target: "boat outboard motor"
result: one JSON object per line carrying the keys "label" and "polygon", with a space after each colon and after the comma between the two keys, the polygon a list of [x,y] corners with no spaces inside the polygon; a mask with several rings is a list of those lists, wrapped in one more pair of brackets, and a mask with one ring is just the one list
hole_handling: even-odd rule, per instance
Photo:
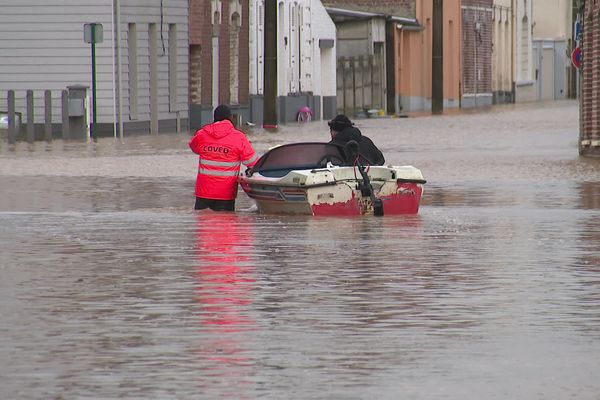
{"label": "boat outboard motor", "polygon": [[344,147],[344,151],[349,162],[350,160],[355,165],[356,165],[363,179],[363,182],[360,188],[363,196],[369,196],[372,202],[375,217],[376,216],[384,216],[383,201],[375,196],[370,180],[363,164],[361,163],[359,155],[359,146],[357,141],[349,140]]}

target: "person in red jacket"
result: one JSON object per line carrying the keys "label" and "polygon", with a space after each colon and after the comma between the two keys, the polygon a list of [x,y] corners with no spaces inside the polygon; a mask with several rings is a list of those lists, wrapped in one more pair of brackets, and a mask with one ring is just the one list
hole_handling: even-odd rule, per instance
{"label": "person in red jacket", "polygon": [[250,167],[254,165],[258,159],[256,152],[244,133],[236,129],[232,122],[232,116],[230,108],[225,105],[219,105],[214,111],[214,122],[199,129],[189,143],[191,150],[199,156],[199,165],[195,191],[196,199],[195,210],[209,208],[216,211],[234,211],[238,185],[237,181],[241,164]]}

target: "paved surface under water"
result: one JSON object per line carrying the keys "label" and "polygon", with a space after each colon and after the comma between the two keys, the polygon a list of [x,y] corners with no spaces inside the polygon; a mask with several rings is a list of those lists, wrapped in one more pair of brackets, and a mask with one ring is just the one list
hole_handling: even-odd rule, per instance
{"label": "paved surface under water", "polygon": [[[428,182],[419,215],[352,218],[260,216],[242,192],[234,214],[191,211],[197,159],[187,148],[188,134],[128,137],[122,144],[111,138],[92,143],[19,143],[13,151],[3,142],[0,157],[0,397],[6,399],[258,399],[599,399],[600,387],[600,161],[577,156],[578,110],[574,101],[499,107],[487,111],[430,117],[358,120],[357,125],[381,147],[389,163],[414,165],[422,170]],[[275,133],[257,130],[248,134],[259,151],[283,142],[327,140],[326,124],[321,121],[300,127],[288,126]]]}

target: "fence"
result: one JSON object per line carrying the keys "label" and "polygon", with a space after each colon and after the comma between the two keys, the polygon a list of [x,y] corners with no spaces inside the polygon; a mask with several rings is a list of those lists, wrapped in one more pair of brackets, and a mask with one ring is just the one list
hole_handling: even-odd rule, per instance
{"label": "fence", "polygon": [[[51,141],[54,136],[58,136],[64,139],[86,139],[88,133],[87,98],[87,87],[72,86],[67,90],[61,90],[59,94],[50,90],[41,90],[37,91],[29,90],[18,92],[11,90],[6,91],[6,96],[0,100],[0,115],[2,122],[0,126],[0,133],[6,133],[7,141],[12,144],[19,140],[26,140],[30,142],[37,140],[44,140]],[[54,99],[60,97],[59,102]]]}
{"label": "fence", "polygon": [[338,113],[343,113],[349,115],[353,115],[373,109],[381,109],[385,107],[384,67],[382,54],[375,55],[352,57],[340,57],[337,61],[337,87]]}

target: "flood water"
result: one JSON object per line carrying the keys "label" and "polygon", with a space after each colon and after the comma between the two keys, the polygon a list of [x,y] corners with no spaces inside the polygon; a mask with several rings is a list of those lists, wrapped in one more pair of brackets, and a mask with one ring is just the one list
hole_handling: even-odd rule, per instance
{"label": "flood water", "polygon": [[[357,120],[357,126],[377,143],[391,164],[420,167],[427,181],[419,215],[349,218],[262,216],[241,192],[235,214],[192,211],[197,158],[187,148],[188,134],[126,137],[123,143],[107,137],[95,143],[52,142],[0,147],[0,399],[599,399],[600,391],[600,160],[578,157],[578,103],[567,101],[500,107],[484,111],[409,118]],[[259,152],[279,143],[328,140],[327,125],[321,121],[302,126],[284,126],[279,132],[251,131],[249,137]]]}

